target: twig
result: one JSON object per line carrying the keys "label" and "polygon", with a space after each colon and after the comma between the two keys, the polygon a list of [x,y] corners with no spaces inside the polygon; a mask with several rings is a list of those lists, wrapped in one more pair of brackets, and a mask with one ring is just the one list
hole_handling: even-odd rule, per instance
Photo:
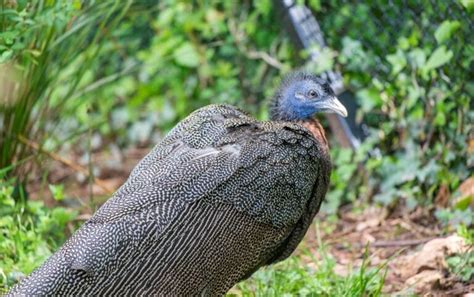
{"label": "twig", "polygon": [[370,246],[377,247],[393,247],[412,246],[422,244],[434,239],[434,237],[429,237],[431,238],[413,239],[404,240],[384,241],[377,241],[369,244]]}
{"label": "twig", "polygon": [[[398,247],[413,246],[425,243],[435,238],[436,237],[428,237],[430,238],[414,239],[403,240],[385,241],[377,241],[370,243],[369,242],[369,247],[376,247],[383,248],[394,247]],[[358,248],[366,246],[363,244],[358,243],[354,246]],[[344,248],[343,244],[339,244],[335,246],[339,248]]]}
{"label": "twig", "polygon": [[249,51],[244,51],[244,52],[249,59],[260,59],[267,63],[268,64],[280,70],[284,67],[284,65],[276,59],[268,54],[268,53],[262,51],[258,51],[248,50]]}
{"label": "twig", "polygon": [[[37,143],[27,139],[24,136],[20,135],[18,137],[19,141],[31,148],[39,152],[44,154],[57,161],[60,162],[74,170],[89,177],[90,174],[88,170],[77,164],[73,162],[62,157],[55,153],[47,151],[40,147]],[[107,186],[106,182],[98,178],[94,178],[94,183],[109,194],[115,191]]]}

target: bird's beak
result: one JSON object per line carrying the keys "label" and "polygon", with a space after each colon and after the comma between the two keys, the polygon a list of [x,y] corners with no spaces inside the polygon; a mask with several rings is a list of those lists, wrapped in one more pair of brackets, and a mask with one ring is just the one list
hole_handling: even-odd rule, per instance
{"label": "bird's beak", "polygon": [[323,101],[323,110],[324,112],[335,113],[340,115],[343,117],[347,117],[348,114],[346,109],[343,104],[339,101],[337,97],[333,96]]}

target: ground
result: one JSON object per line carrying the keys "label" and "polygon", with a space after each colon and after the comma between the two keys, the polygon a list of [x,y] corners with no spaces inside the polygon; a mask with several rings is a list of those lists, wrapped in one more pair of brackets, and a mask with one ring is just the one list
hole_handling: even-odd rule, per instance
{"label": "ground", "polygon": [[[430,296],[461,296],[474,291],[474,284],[464,283],[449,273],[445,258],[458,252],[464,251],[468,248],[458,236],[446,236],[434,218],[432,208],[409,210],[401,208],[390,209],[362,204],[341,207],[337,217],[320,214],[295,253],[301,264],[318,270],[318,261],[321,257],[320,243],[324,244],[326,250],[335,260],[334,273],[343,277],[352,272],[351,268],[359,268],[365,259],[369,267],[387,268],[383,293],[407,295],[414,293]],[[63,201],[67,206],[77,208],[81,211],[80,220],[87,220],[95,208],[108,198],[108,193],[122,184],[138,161],[148,152],[149,148],[133,148],[121,153],[115,154],[101,150],[93,154],[92,164],[99,164],[96,173],[99,178],[92,183],[88,182],[87,160],[81,163],[81,158],[73,153],[62,156],[49,154],[47,162],[51,169],[48,179],[48,184],[65,184],[66,197],[72,197]],[[29,186],[32,199],[37,199],[42,187],[46,188],[47,184],[38,180],[32,180]],[[242,295],[237,286],[230,292],[238,295]],[[54,199],[48,198],[46,204],[54,204]]]}

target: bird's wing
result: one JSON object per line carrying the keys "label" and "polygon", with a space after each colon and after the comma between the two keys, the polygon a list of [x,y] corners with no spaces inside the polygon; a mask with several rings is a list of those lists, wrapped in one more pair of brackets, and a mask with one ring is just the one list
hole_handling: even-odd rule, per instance
{"label": "bird's wing", "polygon": [[178,214],[184,210],[185,206],[197,200],[213,190],[232,176],[239,166],[238,154],[232,144],[216,146],[227,135],[227,129],[223,124],[226,119],[244,120],[250,118],[234,107],[223,105],[211,105],[198,110],[182,121],[135,167],[126,183],[102,206],[98,209],[91,219],[84,224],[64,246],[66,261],[70,263],[71,268],[84,271],[89,273],[106,266],[106,262],[115,262],[115,257],[131,245],[138,245],[151,228],[156,237],[160,236]]}
{"label": "bird's wing", "polygon": [[[152,150],[136,167],[125,184],[72,237],[35,275],[45,283],[53,279],[59,279],[60,293],[70,293],[83,287],[88,293],[106,285],[100,282],[109,276],[144,263],[143,259],[156,258],[173,245],[190,244],[181,248],[194,251],[196,239],[189,238],[193,223],[204,233],[199,238],[205,238],[212,231],[226,235],[229,258],[233,255],[231,247],[247,247],[239,251],[239,259],[249,258],[240,274],[233,275],[238,280],[262,265],[287,256],[294,248],[304,234],[309,224],[301,218],[314,215],[321,201],[314,201],[314,189],[320,172],[318,147],[305,129],[295,124],[257,122],[242,112],[230,106],[214,105],[196,111],[174,128],[163,141]],[[221,208],[225,213],[219,223],[205,224],[210,218],[222,213]],[[165,258],[160,263],[160,271],[172,270]],[[114,286],[119,291],[122,280],[131,278],[123,274]],[[214,209],[215,215],[209,215],[208,209]],[[221,238],[213,243],[218,245],[225,239]],[[195,217],[204,212],[208,217]],[[238,226],[252,225],[246,230]],[[236,230],[229,235],[226,230]],[[262,233],[256,237],[252,232]],[[74,285],[69,285],[72,278]],[[206,254],[207,259],[213,255]]]}
{"label": "bird's wing", "polygon": [[206,196],[205,200],[212,202],[217,201],[230,203],[239,211],[250,215],[255,221],[270,225],[283,230],[287,229],[286,237],[275,246],[269,258],[265,259],[264,264],[269,264],[286,258],[291,254],[303,237],[312,221],[320,206],[328,187],[330,170],[330,161],[322,145],[303,128],[299,125],[285,122],[262,122],[246,125],[241,123],[237,120],[234,128],[228,129],[246,140],[241,143],[239,167],[233,177],[220,184],[218,188]]}
{"label": "bird's wing", "polygon": [[[131,295],[187,295],[201,293],[205,295],[221,295],[235,283],[247,277],[261,266],[285,258],[294,250],[306,231],[310,222],[319,207],[321,197],[314,193],[318,179],[320,152],[311,137],[299,126],[286,123],[270,124],[238,119],[234,119],[223,124],[227,129],[227,133],[217,145],[227,145],[231,142],[238,153],[238,167],[230,177],[220,182],[218,186],[193,203],[189,203],[162,235],[158,242],[145,241],[139,262],[127,265],[127,281],[117,281],[105,293],[112,293],[112,288],[120,287],[124,283],[130,284],[123,290]],[[131,284],[139,283],[139,275],[145,275],[156,282],[140,289]]]}

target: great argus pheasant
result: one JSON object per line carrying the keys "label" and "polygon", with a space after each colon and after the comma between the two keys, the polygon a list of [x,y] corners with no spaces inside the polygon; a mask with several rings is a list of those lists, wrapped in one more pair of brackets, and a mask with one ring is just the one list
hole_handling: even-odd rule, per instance
{"label": "great argus pheasant", "polygon": [[197,110],[182,121],[135,167],[127,181],[63,246],[42,265],[10,291],[8,295],[133,295],[222,295],[236,283],[248,277],[262,266],[283,260],[291,254],[303,237],[319,209],[328,188],[331,167],[327,143],[322,126],[312,117],[319,112],[334,112],[346,117],[347,112],[326,82],[311,74],[298,72],[287,75],[271,102],[270,121],[258,121],[237,108],[227,105],[210,105]]}

